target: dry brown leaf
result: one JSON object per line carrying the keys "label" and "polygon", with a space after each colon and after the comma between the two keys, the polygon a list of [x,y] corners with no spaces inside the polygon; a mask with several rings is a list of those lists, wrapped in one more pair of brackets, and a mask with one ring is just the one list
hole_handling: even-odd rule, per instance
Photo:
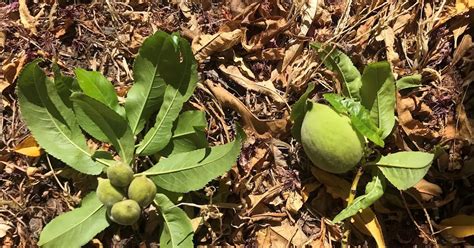
{"label": "dry brown leaf", "polygon": [[404,14],[397,17],[393,26],[393,30],[395,35],[396,35],[404,31],[405,27],[407,27],[408,22],[412,19],[413,15],[409,13],[405,14]]}
{"label": "dry brown leaf", "polygon": [[474,9],[474,1],[472,0],[456,0],[455,9],[456,7],[456,14],[462,14],[469,11],[469,10]]}
{"label": "dry brown leaf", "polygon": [[24,139],[15,147],[14,151],[21,154],[32,157],[37,157],[41,156],[41,149],[36,141],[33,136],[30,135]]}
{"label": "dry brown leaf", "polygon": [[375,38],[380,41],[382,40],[386,43],[385,44],[387,59],[392,65],[395,65],[400,61],[398,53],[395,50],[395,36],[394,31],[391,27],[387,27]]}
{"label": "dry brown leaf", "polygon": [[251,111],[237,98],[221,86],[207,80],[206,85],[211,91],[219,102],[224,106],[229,107],[233,109],[239,113],[242,119],[244,129],[253,133],[254,134],[263,136],[270,135],[274,137],[282,137],[287,135],[290,127],[289,116],[287,112],[284,117],[285,118],[273,120],[261,120],[251,113]]}
{"label": "dry brown leaf", "polygon": [[414,189],[416,189],[420,195],[423,201],[430,201],[433,197],[437,197],[441,195],[443,192],[440,186],[437,185],[427,181],[423,179],[417,183],[414,187]]}
{"label": "dry brown leaf", "polygon": [[436,131],[429,128],[424,125],[421,121],[414,119],[411,112],[416,110],[428,112],[432,112],[427,105],[422,104],[420,107],[413,98],[403,98],[397,93],[397,112],[399,123],[405,132],[416,145],[420,144],[422,139],[434,139],[440,136]]}
{"label": "dry brown leaf", "polygon": [[258,231],[256,235],[257,237],[257,247],[304,247],[304,245],[308,240],[308,238],[298,227],[290,225],[287,219],[278,226],[270,226],[264,229]]}
{"label": "dry brown leaf", "polygon": [[242,36],[242,30],[238,29],[228,32],[219,32],[213,35],[206,34],[200,35],[194,38],[192,42],[192,48],[196,58],[199,62],[205,59],[209,56],[216,52],[221,52],[227,50],[231,48],[235,45],[239,43]]}
{"label": "dry brown leaf", "polygon": [[26,62],[27,57],[25,53],[26,52],[20,52],[16,57],[12,59],[12,61],[7,64],[2,65],[0,72],[3,74],[3,78],[5,78],[0,81],[0,92],[1,92],[7,87],[14,82],[23,68]]}
{"label": "dry brown leaf", "polygon": [[4,31],[0,31],[0,48],[3,48],[5,45],[6,39],[6,35]]}
{"label": "dry brown leaf", "polygon": [[6,221],[2,218],[0,218],[0,238],[3,238],[7,233],[11,228],[12,230],[11,222],[7,221]]}
{"label": "dry brown leaf", "polygon": [[27,4],[26,0],[19,0],[18,3],[19,4],[18,8],[21,22],[24,27],[29,30],[34,34],[38,33],[37,32],[36,25],[36,18],[31,15],[29,10]]}
{"label": "dry brown leaf", "polygon": [[237,83],[248,90],[254,91],[262,94],[270,96],[273,100],[281,105],[285,104],[285,101],[281,95],[277,91],[273,84],[269,81],[259,82],[255,82],[242,75],[238,67],[232,65],[226,66],[224,65],[220,65],[219,68],[224,74]]}
{"label": "dry brown leaf", "polygon": [[244,30],[242,38],[242,44],[243,48],[249,52],[253,52],[262,49],[264,45],[268,43],[272,39],[276,36],[284,31],[289,28],[290,24],[285,18],[281,17],[274,17],[270,18],[260,19],[251,24],[258,27],[265,28],[265,30],[253,36],[249,39],[246,38],[248,34],[247,29]]}
{"label": "dry brown leaf", "polygon": [[294,191],[290,191],[287,199],[286,200],[286,207],[291,213],[296,214],[300,210],[304,203],[303,200],[302,196],[298,193]]}
{"label": "dry brown leaf", "polygon": [[460,214],[453,217],[442,220],[440,224],[438,225],[445,227],[446,229],[441,233],[445,233],[448,234],[457,238],[463,238],[474,235],[474,216]]}
{"label": "dry brown leaf", "polygon": [[[373,212],[370,207],[360,211],[359,213],[352,218],[354,226],[356,226],[358,230],[365,234],[373,237],[376,241],[379,247],[385,247],[385,242],[383,237],[383,233],[379,222],[374,212]],[[311,169],[312,174],[323,184],[324,184],[328,192],[336,198],[342,199],[347,201],[350,192],[351,184],[345,180],[340,178],[337,176],[324,171],[314,166]]]}
{"label": "dry brown leaf", "polygon": [[286,49],[284,48],[270,48],[266,49],[260,50],[252,54],[245,56],[245,59],[253,61],[258,60],[256,61],[267,60],[281,60],[285,57],[285,53]]}

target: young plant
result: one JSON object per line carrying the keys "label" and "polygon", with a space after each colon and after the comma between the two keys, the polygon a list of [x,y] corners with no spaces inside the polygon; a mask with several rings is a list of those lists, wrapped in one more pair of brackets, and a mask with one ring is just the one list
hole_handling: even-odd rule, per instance
{"label": "young plant", "polygon": [[[314,88],[314,84],[310,85],[307,90],[294,105],[291,117],[294,123],[292,133],[302,144],[304,150],[314,165],[326,171],[334,173],[343,173],[360,166],[352,188],[355,189],[363,171],[369,171],[373,179],[365,186],[365,194],[353,199],[355,192],[351,192],[353,200],[349,200],[348,206],[335,217],[333,222],[338,223],[357,214],[362,209],[366,209],[383,195],[387,180],[399,190],[405,190],[413,186],[425,176],[434,158],[433,154],[416,151],[403,151],[384,155],[371,156],[376,152],[367,145],[369,141],[380,147],[385,147],[384,139],[391,133],[395,123],[394,109],[395,105],[396,84],[389,63],[384,61],[368,64],[361,75],[348,56],[336,49],[326,48],[317,43],[312,45],[317,51],[325,66],[336,72],[343,85],[343,96],[335,94],[324,94],[324,98],[331,106],[316,103],[308,100],[308,96]],[[418,76],[411,76],[397,83],[400,88],[415,87]],[[365,161],[373,157],[377,157],[372,161]]]}
{"label": "young plant", "polygon": [[[192,95],[198,81],[197,66],[188,42],[177,34],[169,34],[159,31],[145,40],[135,61],[133,70],[135,82],[127,94],[124,106],[120,104],[113,86],[104,76],[97,72],[75,69],[75,79],[62,75],[57,66],[53,66],[54,78],[49,79],[39,66],[40,60],[36,60],[26,65],[18,79],[17,92],[22,116],[38,143],[50,154],[81,173],[98,176],[98,189],[84,197],[80,207],[57,217],[47,224],[41,233],[38,245],[44,247],[81,247],[113,222],[123,225],[135,225],[141,216],[142,209],[153,204],[161,215],[162,223],[160,238],[160,247],[193,247],[193,231],[189,217],[170,200],[169,192],[184,193],[202,188],[211,180],[228,171],[237,159],[244,136],[239,129],[233,142],[209,148],[205,134],[206,120],[203,111],[181,111],[184,104]],[[107,151],[89,149],[83,131],[99,141],[110,143],[118,155],[118,159],[113,159],[113,154]],[[132,168],[143,168],[135,157],[148,155],[161,157],[157,163],[145,171],[138,173]],[[148,121],[155,115],[154,121]]]}

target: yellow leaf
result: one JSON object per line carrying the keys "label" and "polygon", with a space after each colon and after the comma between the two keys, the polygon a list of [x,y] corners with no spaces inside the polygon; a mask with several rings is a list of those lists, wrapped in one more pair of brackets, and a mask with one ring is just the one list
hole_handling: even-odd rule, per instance
{"label": "yellow leaf", "polygon": [[474,0],[456,0],[456,4],[455,5],[457,14],[461,14],[470,10],[470,9],[474,9]]}
{"label": "yellow leaf", "polygon": [[[379,248],[386,247],[383,236],[383,232],[375,214],[369,207],[360,211],[359,213],[352,218],[354,226],[360,231],[365,234],[374,238]],[[345,180],[333,174],[324,171],[316,167],[312,167],[311,171],[314,176],[318,179],[318,181],[325,185],[327,190],[333,197],[342,199],[346,201],[348,197],[350,190],[351,184]]]}
{"label": "yellow leaf", "polygon": [[371,209],[370,207],[365,209],[364,209],[358,213],[358,214],[353,217],[354,222],[354,226],[355,226],[362,232],[367,235],[367,231],[369,232],[370,236],[372,236],[375,240],[377,244],[377,247],[382,248],[386,247],[383,236],[382,229],[375,214]]}
{"label": "yellow leaf", "polygon": [[474,216],[464,215],[456,215],[456,216],[449,218],[445,219],[441,221],[440,225],[449,229],[444,230],[443,232],[453,236],[457,238],[462,238],[474,235]]}
{"label": "yellow leaf", "polygon": [[19,143],[15,148],[14,151],[21,154],[32,157],[39,157],[41,154],[41,149],[34,138],[34,137],[30,135]]}

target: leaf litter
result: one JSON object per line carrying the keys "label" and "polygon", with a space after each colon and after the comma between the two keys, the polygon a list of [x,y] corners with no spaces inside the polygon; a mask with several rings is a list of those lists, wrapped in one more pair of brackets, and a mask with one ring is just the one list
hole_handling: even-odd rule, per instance
{"label": "leaf litter", "polygon": [[[204,189],[185,195],[183,202],[191,202],[197,206],[184,206],[190,218],[195,219],[195,245],[269,246],[301,246],[330,247],[337,244],[342,236],[341,229],[329,221],[344,207],[353,173],[334,175],[312,168],[300,145],[289,133],[291,106],[304,92],[309,83],[315,83],[312,99],[321,99],[324,93],[342,91],[342,82],[321,64],[321,60],[308,45],[312,41],[335,45],[349,56],[360,71],[366,63],[388,60],[397,79],[414,74],[421,74],[420,85],[399,90],[397,94],[396,126],[381,154],[399,150],[437,151],[436,162],[422,181],[401,194],[392,188],[372,207],[356,215],[351,222],[352,236],[351,245],[399,247],[403,245],[436,246],[454,244],[473,245],[474,207],[472,194],[474,169],[474,91],[472,86],[474,61],[473,28],[474,4],[468,0],[419,2],[339,1],[228,0],[221,3],[207,0],[189,2],[176,0],[166,4],[147,1],[108,2],[104,4],[80,2],[74,4],[54,1],[0,3],[0,80],[2,116],[2,130],[0,155],[2,212],[0,212],[2,245],[6,247],[30,247],[37,243],[40,231],[50,219],[73,208],[94,186],[90,178],[68,169],[60,162],[46,155],[36,157],[39,151],[37,146],[20,142],[29,136],[18,109],[14,87],[18,74],[26,63],[37,57],[56,63],[70,76],[77,67],[100,71],[112,81],[118,94],[124,97],[131,85],[133,60],[143,40],[157,29],[180,33],[192,42],[193,53],[200,64],[201,82],[187,107],[205,111],[208,117],[207,138],[211,144],[222,144],[232,139],[234,123],[240,122],[248,136],[236,166],[230,171]],[[139,236],[130,229],[105,231],[94,242],[106,246],[119,245],[124,246],[153,245],[160,241],[153,232],[157,225],[147,225],[146,237]],[[15,152],[27,148],[26,156]],[[90,146],[101,147],[98,143],[91,142]]]}

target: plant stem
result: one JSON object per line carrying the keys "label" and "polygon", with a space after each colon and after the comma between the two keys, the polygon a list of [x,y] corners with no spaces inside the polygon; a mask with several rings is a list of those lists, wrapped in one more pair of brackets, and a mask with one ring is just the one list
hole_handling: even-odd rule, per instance
{"label": "plant stem", "polygon": [[[354,199],[355,199],[357,187],[360,179],[363,174],[363,166],[360,166],[353,180],[349,194],[347,201],[347,206],[351,205]],[[345,221],[343,238],[342,239],[342,246],[343,248],[347,248],[350,234],[350,230],[348,227],[350,223],[350,218]]]}

